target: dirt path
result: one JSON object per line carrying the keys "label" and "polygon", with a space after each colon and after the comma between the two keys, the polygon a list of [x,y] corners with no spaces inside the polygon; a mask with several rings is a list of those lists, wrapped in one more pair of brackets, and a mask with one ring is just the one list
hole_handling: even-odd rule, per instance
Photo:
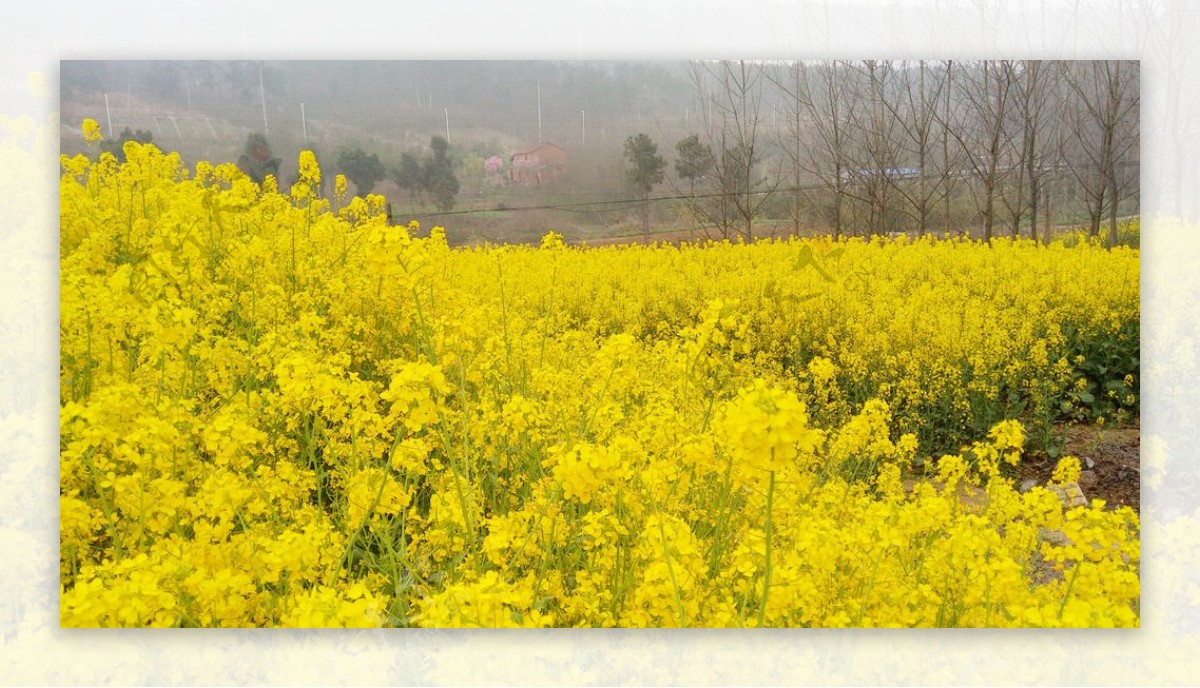
{"label": "dirt path", "polygon": [[[1073,455],[1079,458],[1084,469],[1080,476],[1079,485],[1087,499],[1099,498],[1105,500],[1108,507],[1129,506],[1140,512],[1140,423],[1136,420],[1131,423],[1117,427],[1098,428],[1090,425],[1072,425],[1061,428],[1066,440],[1063,455]],[[1047,482],[1058,460],[1044,455],[1027,455],[1018,468],[1022,481],[1035,480],[1039,485]]]}

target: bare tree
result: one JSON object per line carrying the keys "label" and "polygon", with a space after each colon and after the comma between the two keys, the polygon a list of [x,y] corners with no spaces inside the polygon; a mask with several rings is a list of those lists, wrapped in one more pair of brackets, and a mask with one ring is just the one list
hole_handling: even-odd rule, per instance
{"label": "bare tree", "polygon": [[944,153],[940,164],[936,159],[936,138],[938,134],[938,104],[949,91],[950,83],[949,62],[941,71],[924,59],[913,65],[907,65],[898,72],[897,97],[885,99],[884,103],[900,128],[899,155],[915,165],[915,180],[910,174],[889,176],[897,192],[906,200],[905,208],[915,224],[919,235],[925,235],[930,227],[931,217],[938,199],[949,199],[951,173],[955,159]]}
{"label": "bare tree", "polygon": [[901,174],[897,164],[899,119],[891,109],[890,103],[895,99],[894,89],[895,71],[890,61],[867,60],[855,64],[856,107],[851,108],[849,120],[854,127],[856,145],[853,149],[857,154],[852,177],[857,183],[851,187],[851,193],[866,205],[868,217],[867,225],[872,233],[879,234],[897,230],[893,205],[894,191],[906,175]]}
{"label": "bare tree", "polygon": [[1127,176],[1117,171],[1135,156],[1138,145],[1137,114],[1140,102],[1138,91],[1138,71],[1136,63],[1120,61],[1095,61],[1071,64],[1063,73],[1074,97],[1074,107],[1067,109],[1075,154],[1066,159],[1067,167],[1082,188],[1089,219],[1089,234],[1098,237],[1103,216],[1107,214],[1109,218],[1108,246],[1115,245],[1118,237],[1117,222],[1121,197],[1125,191]]}
{"label": "bare tree", "polygon": [[811,98],[808,88],[806,71],[802,63],[794,61],[768,70],[766,74],[782,97],[782,102],[785,127],[775,131],[778,146],[787,165],[791,180],[788,206],[793,226],[793,234],[799,234],[802,214],[802,193],[807,169],[807,156],[803,145],[809,122],[807,115]]}
{"label": "bare tree", "polygon": [[712,83],[712,66],[692,62],[690,67],[697,100],[701,133],[699,137],[700,147],[696,154],[698,159],[706,159],[705,173],[690,181],[691,191],[687,201],[691,217],[703,223],[703,230],[708,238],[714,238],[710,233],[709,226],[715,229],[720,238],[729,239],[737,232],[738,219],[735,206],[730,197],[732,189],[736,188],[737,170],[729,168],[726,154],[729,132],[724,123],[723,111],[715,111],[715,103],[719,100],[720,82]]}
{"label": "bare tree", "polygon": [[950,133],[962,147],[974,181],[972,192],[982,220],[985,240],[990,242],[993,235],[996,214],[995,205],[998,190],[1009,170],[1004,167],[1006,110],[1009,106],[1013,80],[1013,63],[1009,61],[985,61],[980,62],[977,69],[964,69],[963,92],[968,116],[961,128],[950,127]]}
{"label": "bare tree", "polygon": [[775,83],[785,95],[786,111],[791,126],[788,135],[793,138],[785,148],[791,160],[796,189],[798,194],[805,176],[815,179],[818,186],[829,198],[829,219],[835,240],[845,232],[850,181],[850,147],[854,132],[849,122],[853,94],[849,80],[848,63],[841,61],[806,62],[798,61],[790,66],[787,80],[777,78]]}
{"label": "bare tree", "polygon": [[1049,244],[1056,229],[1056,220],[1064,207],[1069,207],[1073,194],[1077,187],[1073,173],[1067,171],[1069,167],[1068,161],[1072,154],[1072,136],[1069,113],[1073,106],[1073,97],[1064,77],[1066,70],[1070,68],[1068,63],[1053,63],[1052,77],[1047,84],[1047,91],[1052,112],[1047,119],[1053,123],[1048,143],[1053,143],[1053,162],[1044,180],[1043,242]]}
{"label": "bare tree", "polygon": [[947,61],[945,65],[945,85],[940,109],[935,108],[935,117],[938,121],[941,131],[941,154],[943,174],[942,180],[944,212],[944,236],[949,237],[953,231],[951,205],[951,199],[959,178],[956,173],[962,162],[964,151],[953,139],[952,132],[960,119],[959,108],[954,107],[952,96],[954,89],[954,61]]}
{"label": "bare tree", "polygon": [[714,184],[711,190],[717,202],[702,204],[703,215],[716,226],[724,238],[737,234],[748,240],[754,239],[754,222],[778,184],[778,176],[771,182],[755,179],[755,168],[761,161],[760,142],[760,115],[764,69],[763,65],[742,60],[737,62],[722,61],[715,64],[706,62],[692,64],[693,80],[701,100],[700,113],[709,147],[714,151],[711,178]]}
{"label": "bare tree", "polygon": [[[903,62],[871,61],[790,62],[766,72],[780,99],[783,126],[776,125],[778,152],[794,190],[788,204],[794,231],[801,228],[803,190],[816,190],[823,199],[835,237],[852,227],[876,233],[904,228],[924,234],[931,230],[941,203],[946,235],[964,225],[955,201],[971,201],[984,238],[989,241],[1002,226],[1018,237],[1027,222],[1031,239],[1049,241],[1057,215],[1085,206],[1095,234],[1106,216],[1112,241],[1120,209],[1137,203],[1137,65],[1133,63],[1068,63],[1033,61]],[[710,97],[712,145],[722,197],[728,199],[728,222],[749,228],[744,214],[754,195],[749,172],[762,153],[741,146],[740,123],[757,124],[757,101],[738,85],[748,83],[732,62],[704,73],[717,86]]]}
{"label": "bare tree", "polygon": [[1047,136],[1055,119],[1046,117],[1048,84],[1053,73],[1053,65],[1048,66],[1040,60],[1032,60],[1025,63],[1022,75],[1022,83],[1018,93],[1018,105],[1021,117],[1023,135],[1025,171],[1029,188],[1029,210],[1030,236],[1033,240],[1038,241],[1038,213],[1043,184],[1048,170],[1047,158],[1054,158],[1045,153]]}
{"label": "bare tree", "polygon": [[1044,212],[1042,240],[1049,241],[1053,215],[1050,211],[1050,188],[1061,159],[1070,146],[1062,135],[1065,131],[1062,126],[1063,109],[1069,98],[1058,83],[1062,65],[1058,63],[1033,60],[1013,63],[1011,72],[1013,77],[1011,105],[1005,131],[1006,167],[1009,171],[1007,183],[1003,185],[1001,197],[1008,216],[1012,236],[1019,236],[1022,223],[1028,218],[1031,239],[1038,240],[1039,210]]}

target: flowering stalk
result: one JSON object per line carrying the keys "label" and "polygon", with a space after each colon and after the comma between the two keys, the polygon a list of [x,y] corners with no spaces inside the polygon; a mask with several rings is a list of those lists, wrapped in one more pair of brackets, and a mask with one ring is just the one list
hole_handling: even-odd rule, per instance
{"label": "flowering stalk", "polygon": [[[772,526],[773,517],[772,510],[776,479],[776,471],[770,470],[766,507],[766,521],[764,530],[765,548],[765,559],[764,578],[758,618],[758,626],[763,627],[764,623],[772,571],[772,537],[773,533]],[[774,459],[774,451],[772,447],[772,462]]]}

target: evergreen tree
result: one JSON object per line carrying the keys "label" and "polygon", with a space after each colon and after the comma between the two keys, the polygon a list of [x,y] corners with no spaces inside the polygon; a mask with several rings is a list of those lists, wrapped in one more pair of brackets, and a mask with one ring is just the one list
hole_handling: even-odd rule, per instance
{"label": "evergreen tree", "polygon": [[426,160],[423,167],[423,186],[433,197],[438,209],[445,211],[452,209],[455,203],[455,199],[460,187],[459,182],[454,174],[452,162],[448,154],[448,142],[440,136],[435,136],[431,139],[432,157]]}
{"label": "evergreen tree", "polygon": [[112,153],[120,164],[126,161],[124,149],[124,144],[129,141],[136,141],[143,144],[152,143],[152,133],[139,129],[135,132],[128,127],[125,127],[116,141],[104,141],[101,145],[103,151]]}
{"label": "evergreen tree", "polygon": [[277,175],[281,159],[273,157],[269,146],[264,135],[256,132],[248,135],[243,154],[239,156],[237,166],[257,184],[262,184],[267,175]]}
{"label": "evergreen tree", "polygon": [[[646,201],[653,186],[663,181],[666,162],[657,152],[657,145],[645,133],[640,133],[628,138],[625,143],[624,156],[632,166],[627,171],[627,177],[641,200]],[[644,235],[649,237],[648,202],[643,202],[640,207]]]}
{"label": "evergreen tree", "polygon": [[359,195],[365,195],[371,192],[377,182],[385,177],[385,169],[376,154],[367,154],[360,147],[352,150],[343,149],[339,154],[338,166],[352,183],[353,182]]}
{"label": "evergreen tree", "polygon": [[411,153],[406,152],[401,155],[399,166],[392,169],[392,178],[400,189],[416,196],[423,197],[423,187],[424,183],[422,166],[418,158]]}

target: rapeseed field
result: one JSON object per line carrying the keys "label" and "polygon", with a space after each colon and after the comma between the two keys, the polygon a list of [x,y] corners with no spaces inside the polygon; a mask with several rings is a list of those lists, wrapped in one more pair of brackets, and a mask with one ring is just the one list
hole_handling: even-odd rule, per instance
{"label": "rapeseed field", "polygon": [[131,141],[121,165],[111,155],[63,157],[61,184],[61,622],[63,626],[520,627],[1138,626],[1139,620],[1139,519],[1130,508],[1066,504],[1054,490],[1078,479],[1080,460],[1064,455],[1050,484],[1020,491],[1012,469],[1028,451],[1053,451],[1056,422],[1118,422],[1138,415],[1139,253],[1082,241],[1045,246],[1021,240],[798,239],[593,248],[565,244],[555,232],[533,246],[449,247],[440,227],[390,226],[382,197],[348,198],[340,176],[332,199],[317,196],[322,173],[311,153],[301,153],[296,185],[254,184],[232,164],[184,166],[177,155]]}

